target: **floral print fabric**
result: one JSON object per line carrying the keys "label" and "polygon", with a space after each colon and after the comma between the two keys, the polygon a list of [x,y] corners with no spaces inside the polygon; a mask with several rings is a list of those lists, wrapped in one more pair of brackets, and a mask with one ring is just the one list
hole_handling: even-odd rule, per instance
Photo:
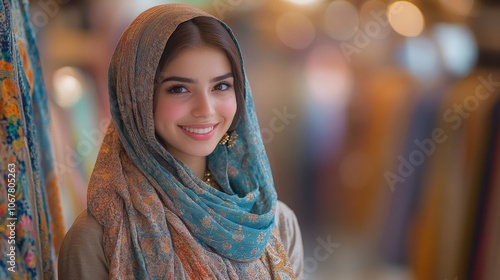
{"label": "floral print fabric", "polygon": [[28,1],[14,0],[4,0],[0,5],[0,84],[1,88],[0,107],[0,141],[2,177],[0,188],[0,254],[0,279],[54,279],[55,257],[64,233],[57,181],[54,170],[53,154],[49,131],[49,119],[46,96],[34,34],[29,21]]}

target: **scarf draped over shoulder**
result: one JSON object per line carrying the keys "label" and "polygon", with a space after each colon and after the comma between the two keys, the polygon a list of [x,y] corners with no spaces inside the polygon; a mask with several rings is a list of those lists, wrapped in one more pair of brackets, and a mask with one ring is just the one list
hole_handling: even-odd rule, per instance
{"label": "scarf draped over shoulder", "polygon": [[[88,209],[104,229],[103,244],[111,279],[133,278],[138,279],[238,279],[238,273],[231,267],[230,262],[246,262],[262,259],[275,279],[293,279],[288,260],[278,258],[283,250],[275,231],[274,215],[277,198],[270,168],[260,133],[249,86],[243,70],[245,89],[245,109],[236,128],[239,138],[231,149],[221,145],[209,156],[207,162],[213,176],[223,191],[219,191],[202,182],[186,165],[172,157],[156,138],[153,117],[154,78],[159,61],[168,39],[180,23],[201,16],[213,17],[197,8],[176,4],[153,7],[139,15],[122,34],[112,58],[109,69],[109,90],[112,119],[101,147],[88,189]],[[238,48],[242,65],[242,57],[237,42],[228,26],[221,22],[233,39]]]}

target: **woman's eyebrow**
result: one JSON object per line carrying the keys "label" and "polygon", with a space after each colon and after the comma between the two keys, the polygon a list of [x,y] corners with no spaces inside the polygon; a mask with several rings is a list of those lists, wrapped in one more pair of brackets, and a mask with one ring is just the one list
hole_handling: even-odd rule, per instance
{"label": "woman's eyebrow", "polygon": [[[175,76],[171,76],[163,79],[160,83],[162,83],[170,81],[176,81],[181,82],[194,84],[198,82],[197,80],[184,77]],[[227,78],[233,77],[233,73],[231,72],[220,76],[215,77],[209,81],[211,82],[215,82],[220,81]]]}
{"label": "woman's eyebrow", "polygon": [[193,84],[197,82],[198,81],[189,78],[174,76],[170,76],[172,77],[167,77],[162,80],[161,83],[167,82],[170,81],[175,81],[187,83],[191,83]]}
{"label": "woman's eyebrow", "polygon": [[233,77],[233,73],[230,72],[230,73],[225,74],[214,78],[209,82],[215,82],[220,81],[227,78],[232,77]]}

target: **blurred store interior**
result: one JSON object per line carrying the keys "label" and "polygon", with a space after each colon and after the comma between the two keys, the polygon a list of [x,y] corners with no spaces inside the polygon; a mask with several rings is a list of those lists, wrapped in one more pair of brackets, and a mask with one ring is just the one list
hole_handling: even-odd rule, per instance
{"label": "blurred store interior", "polygon": [[419,279],[499,279],[500,268],[500,1],[446,0],[387,1],[381,0],[188,0],[184,1],[56,0],[30,0],[31,18],[36,32],[48,93],[57,168],[61,187],[65,222],[67,230],[77,215],[86,208],[86,188],[101,142],[110,119],[107,86],[108,63],[120,35],[137,14],[154,5],[173,2],[195,5],[220,18],[230,26],[239,40],[279,198],[290,206],[298,216],[304,240],[306,273],[310,279]]}

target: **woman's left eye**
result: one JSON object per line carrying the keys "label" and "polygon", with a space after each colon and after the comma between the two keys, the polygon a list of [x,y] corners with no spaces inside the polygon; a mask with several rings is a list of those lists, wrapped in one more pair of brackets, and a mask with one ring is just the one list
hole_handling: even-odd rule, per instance
{"label": "woman's left eye", "polygon": [[230,84],[226,83],[221,83],[217,84],[214,88],[216,90],[224,91],[228,90],[231,86]]}

